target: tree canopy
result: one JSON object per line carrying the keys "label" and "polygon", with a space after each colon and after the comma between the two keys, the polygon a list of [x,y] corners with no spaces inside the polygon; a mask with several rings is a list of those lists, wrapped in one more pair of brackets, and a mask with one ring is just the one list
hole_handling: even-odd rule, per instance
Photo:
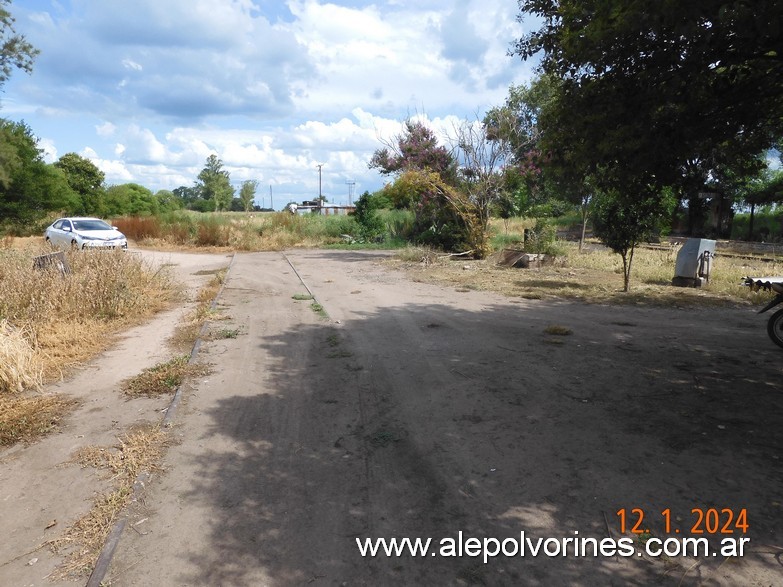
{"label": "tree canopy", "polygon": [[66,177],[59,169],[44,162],[36,138],[29,127],[23,123],[0,119],[0,156],[3,160],[3,174],[0,183],[0,220],[4,224],[19,226],[29,225],[43,218],[52,211],[72,208],[78,201],[78,197],[69,186]]}
{"label": "tree canopy", "polygon": [[369,164],[369,168],[377,168],[382,175],[397,175],[408,170],[429,170],[439,175],[444,181],[453,182],[456,177],[456,161],[447,148],[439,144],[437,138],[432,130],[419,121],[407,120],[404,126],[403,132],[384,148],[375,151]]}
{"label": "tree canopy", "polygon": [[258,185],[258,180],[247,180],[242,183],[240,190],[239,198],[243,211],[248,212],[252,210]]}
{"label": "tree canopy", "polygon": [[223,169],[223,163],[216,155],[212,154],[207,159],[204,167],[198,176],[198,186],[202,197],[206,200],[211,201],[214,205],[214,210],[220,211],[229,209],[234,194],[234,190],[230,183],[230,174]]}
{"label": "tree canopy", "polygon": [[515,43],[515,52],[525,59],[541,54],[540,70],[563,80],[562,91],[546,120],[549,139],[546,145],[554,156],[563,158],[614,185],[675,185],[683,179],[683,169],[689,160],[730,162],[739,156],[753,156],[775,145],[783,133],[783,17],[778,0],[704,0],[699,2],[596,0],[519,0],[522,21],[527,13],[538,17],[544,24]]}
{"label": "tree canopy", "polygon": [[30,44],[23,35],[16,33],[14,26],[15,20],[8,9],[12,0],[0,0],[0,87],[2,87],[9,78],[14,68],[21,69],[29,74],[32,70],[33,61],[40,52]]}
{"label": "tree canopy", "polygon": [[105,174],[91,161],[75,153],[66,153],[53,165],[62,171],[70,187],[81,198],[81,205],[76,212],[82,214],[100,215],[104,213],[104,186]]}

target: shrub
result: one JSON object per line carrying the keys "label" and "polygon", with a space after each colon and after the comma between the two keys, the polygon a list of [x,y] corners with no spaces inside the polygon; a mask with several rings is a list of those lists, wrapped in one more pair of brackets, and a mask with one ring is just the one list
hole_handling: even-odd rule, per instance
{"label": "shrub", "polygon": [[161,221],[156,216],[147,216],[143,217],[135,216],[128,216],[113,219],[112,224],[118,228],[128,238],[138,241],[146,239],[153,239],[160,238],[162,233]]}
{"label": "shrub", "polygon": [[385,231],[385,224],[378,214],[379,202],[375,199],[369,193],[365,192],[356,202],[356,208],[354,217],[359,226],[359,237],[364,240],[371,241],[381,237]]}
{"label": "shrub", "polygon": [[545,219],[538,219],[534,228],[526,230],[526,237],[524,246],[525,250],[532,253],[549,255],[554,256],[563,255],[563,250],[557,240],[557,233],[555,224]]}
{"label": "shrub", "polygon": [[428,172],[417,172],[409,171],[408,174],[415,173],[422,175],[422,184],[428,185],[428,190],[422,197],[416,207],[413,231],[417,242],[430,246],[438,247],[447,251],[464,252],[470,250],[476,258],[484,258],[490,251],[489,239],[478,208],[466,195],[446,184],[435,174]]}
{"label": "shrub", "polygon": [[231,227],[214,215],[198,219],[195,244],[199,246],[215,246],[226,247],[230,245],[231,237]]}

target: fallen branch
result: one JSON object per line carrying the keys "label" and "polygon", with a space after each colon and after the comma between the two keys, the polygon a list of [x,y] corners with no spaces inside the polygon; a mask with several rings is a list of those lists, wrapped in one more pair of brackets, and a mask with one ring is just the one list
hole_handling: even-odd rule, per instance
{"label": "fallen branch", "polygon": [[474,250],[469,250],[469,251],[458,253],[453,253],[439,256],[439,258],[446,258],[464,256],[469,255],[474,253]]}

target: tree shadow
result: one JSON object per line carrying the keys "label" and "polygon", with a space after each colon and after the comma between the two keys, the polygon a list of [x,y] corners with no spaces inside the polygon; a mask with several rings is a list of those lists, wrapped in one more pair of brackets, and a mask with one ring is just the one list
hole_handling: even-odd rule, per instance
{"label": "tree shadow", "polygon": [[[356,312],[341,324],[304,324],[277,336],[249,332],[267,367],[263,381],[242,386],[235,395],[216,402],[205,438],[221,436],[233,443],[232,451],[206,449],[198,459],[200,480],[190,496],[207,502],[211,510],[210,554],[191,560],[199,573],[181,578],[187,584],[236,585],[473,585],[697,585],[744,575],[745,561],[721,568],[722,557],[704,559],[697,565],[671,558],[568,556],[500,556],[487,562],[471,556],[361,557],[355,539],[390,537],[441,538],[519,538],[522,530],[530,538],[621,537],[618,510],[640,508],[646,512],[645,526],[654,536],[665,536],[662,510],[668,508],[685,534],[694,523],[692,508],[747,508],[753,543],[780,544],[783,537],[774,509],[783,477],[779,448],[783,446],[781,368],[771,350],[751,351],[760,335],[729,320],[705,327],[700,313],[596,306],[585,312],[577,304],[489,305],[477,312],[444,305],[411,303],[370,313]],[[544,327],[554,322],[568,324],[574,333],[557,346],[545,344]],[[783,570],[771,555],[753,554],[754,568]],[[670,319],[671,335],[650,337],[645,328]],[[709,536],[710,544],[718,545],[720,536]]]}

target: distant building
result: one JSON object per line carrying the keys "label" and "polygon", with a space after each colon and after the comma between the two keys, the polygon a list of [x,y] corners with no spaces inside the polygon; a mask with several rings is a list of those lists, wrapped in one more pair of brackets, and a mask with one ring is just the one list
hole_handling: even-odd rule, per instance
{"label": "distant building", "polygon": [[328,216],[329,215],[347,215],[355,211],[355,206],[342,206],[335,204],[314,200],[316,201],[304,201],[300,204],[291,203],[286,206],[286,210],[295,214],[302,215],[312,213]]}

